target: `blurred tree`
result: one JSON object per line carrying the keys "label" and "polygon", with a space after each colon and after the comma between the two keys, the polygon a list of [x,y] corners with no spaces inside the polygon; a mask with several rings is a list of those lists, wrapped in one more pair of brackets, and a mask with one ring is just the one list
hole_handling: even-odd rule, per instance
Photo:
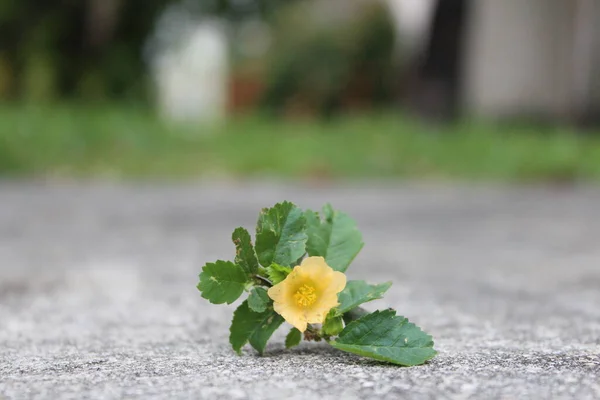
{"label": "blurred tree", "polygon": [[191,13],[202,15],[219,15],[235,23],[249,16],[269,18],[276,6],[294,0],[0,0],[0,98],[17,98],[37,100],[50,100],[57,97],[72,96],[87,99],[124,98],[140,98],[146,90],[142,48],[158,17],[167,6],[178,3],[185,5]]}
{"label": "blurred tree", "polygon": [[328,0],[302,3],[285,8],[276,20],[273,45],[269,55],[263,106],[274,113],[286,113],[317,114],[323,117],[329,117],[341,110],[355,107],[362,108],[392,101],[396,89],[398,69],[395,26],[386,3],[381,1],[347,0]]}

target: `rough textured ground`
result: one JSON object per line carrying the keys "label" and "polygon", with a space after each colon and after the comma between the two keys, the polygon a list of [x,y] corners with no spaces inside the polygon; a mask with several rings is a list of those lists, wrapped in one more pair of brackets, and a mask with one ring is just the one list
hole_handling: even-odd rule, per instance
{"label": "rough textured ground", "polygon": [[[362,398],[600,398],[600,189],[520,189],[377,185],[356,187],[318,188],[266,185],[250,186],[216,185],[188,187],[43,185],[0,183],[0,398],[19,399],[104,398],[343,399]],[[440,355],[423,367],[399,368],[336,352],[324,346],[307,343],[289,352],[282,347],[282,333],[273,340],[264,358],[248,349],[242,357],[235,356],[226,343],[232,308],[208,305],[194,288],[203,262],[232,257],[231,230],[240,224],[252,228],[259,208],[285,198],[307,207],[316,207],[327,201],[356,217],[368,243],[349,271],[351,278],[367,278],[374,282],[392,279],[395,283],[386,298],[370,308],[393,306],[434,336]]]}

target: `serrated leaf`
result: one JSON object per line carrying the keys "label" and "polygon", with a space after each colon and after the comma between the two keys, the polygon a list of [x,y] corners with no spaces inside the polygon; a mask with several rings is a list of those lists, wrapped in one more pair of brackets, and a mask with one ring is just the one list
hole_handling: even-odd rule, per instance
{"label": "serrated leaf", "polygon": [[301,342],[302,338],[302,334],[298,329],[294,328],[292,328],[286,337],[285,342],[285,347],[288,348],[288,349],[298,345]]}
{"label": "serrated leaf", "polygon": [[261,313],[265,311],[271,303],[271,299],[269,297],[267,292],[264,288],[260,287],[254,287],[251,292],[248,298],[248,304],[250,309],[255,312]]}
{"label": "serrated leaf", "polygon": [[283,317],[273,311],[265,311],[270,313],[268,318],[264,321],[260,329],[259,329],[251,336],[249,341],[252,347],[261,355],[263,354],[266,347],[268,341],[274,333],[284,321]]}
{"label": "serrated leaf", "polygon": [[246,229],[239,227],[232,233],[232,240],[235,245],[236,249],[235,263],[241,266],[248,275],[256,274],[258,270],[258,261],[256,257],[254,249],[251,242],[251,237],[249,233]]}
{"label": "serrated leaf", "polygon": [[434,343],[430,335],[426,334],[418,327],[401,316],[396,316],[394,309],[374,312],[351,323],[341,332],[338,338],[330,343],[335,348],[362,356],[405,366],[412,366],[419,365],[434,357],[437,353],[433,348]]}
{"label": "serrated leaf", "polygon": [[305,217],[307,221],[307,226],[308,240],[306,246],[307,253],[311,256],[323,256],[329,266],[338,271],[345,272],[352,261],[363,247],[362,235],[358,229],[354,220],[344,213],[335,210],[328,204],[322,208],[322,220],[317,213],[309,210],[305,212]]}
{"label": "serrated leaf", "polygon": [[271,308],[259,313],[252,311],[248,305],[248,301],[244,301],[235,311],[230,329],[230,342],[234,350],[241,355],[241,348],[248,342],[262,355],[269,339],[275,331],[285,320]]}
{"label": "serrated leaf", "polygon": [[199,274],[200,281],[197,287],[200,290],[202,297],[214,304],[220,304],[225,303],[230,304],[239,298],[243,291],[247,282],[248,278],[243,269],[238,265],[231,262],[218,260],[214,263],[208,263],[204,266],[200,275]]}
{"label": "serrated leaf", "polygon": [[291,268],[282,266],[277,264],[273,264],[267,268],[267,273],[271,282],[275,285],[283,281],[292,270]]}
{"label": "serrated leaf", "polygon": [[274,263],[285,266],[289,266],[305,254],[307,237],[306,232],[306,221],[303,212],[293,204],[289,202],[278,203],[272,208],[262,210],[259,216],[257,225],[256,242],[256,251],[260,264],[267,267]]}
{"label": "serrated leaf", "polygon": [[367,282],[363,281],[352,280],[347,282],[346,286],[343,291],[339,293],[338,300],[340,304],[338,307],[340,313],[345,313],[364,303],[382,298],[384,293],[391,287],[392,282],[388,282],[376,285],[368,284]]}

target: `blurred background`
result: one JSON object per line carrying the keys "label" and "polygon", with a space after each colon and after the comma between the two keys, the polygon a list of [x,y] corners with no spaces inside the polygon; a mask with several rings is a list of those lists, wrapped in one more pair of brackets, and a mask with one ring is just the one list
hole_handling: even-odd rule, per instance
{"label": "blurred background", "polygon": [[[440,397],[507,398],[600,397],[598,365],[600,344],[600,137],[600,0],[0,0],[0,398],[315,398],[370,398]],[[394,307],[434,337],[441,355],[423,370],[393,369],[334,356],[321,346],[300,348],[298,361],[290,362],[282,338],[272,341],[273,356],[260,362],[254,357],[233,358],[227,339],[233,308],[212,307],[197,291],[198,274],[205,262],[235,257],[230,232],[239,225],[253,230],[259,209],[286,199],[316,211],[326,202],[355,218],[367,244],[354,263],[348,278],[395,284],[379,307]],[[349,378],[340,385],[326,377],[329,372]]]}
{"label": "blurred background", "polygon": [[128,179],[241,179],[251,177],[289,178],[315,180],[388,178],[562,182],[600,180],[600,25],[600,3],[596,0],[55,0],[1,0],[0,5],[0,175],[54,179],[91,178]]}

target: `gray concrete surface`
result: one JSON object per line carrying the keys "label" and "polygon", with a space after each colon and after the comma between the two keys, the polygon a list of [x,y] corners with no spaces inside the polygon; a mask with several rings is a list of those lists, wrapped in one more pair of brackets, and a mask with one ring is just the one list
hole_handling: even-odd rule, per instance
{"label": "gray concrete surface", "polygon": [[[524,398],[600,398],[600,189],[506,188],[411,185],[390,188],[383,184],[357,187],[317,188],[277,185],[133,186],[0,183],[0,398],[17,399],[150,398],[267,399]],[[354,216],[363,230],[366,246],[349,271],[350,278],[366,278],[375,282],[391,279],[395,282],[387,297],[370,308],[393,306],[435,336],[439,356],[423,367],[399,368],[336,352],[321,344],[306,343],[290,351],[283,349],[283,330],[271,343],[264,358],[247,349],[242,357],[235,356],[226,342],[232,307],[209,306],[196,291],[197,274],[205,261],[233,257],[230,233],[236,225],[253,226],[259,208],[285,198],[311,208],[328,201]]]}

